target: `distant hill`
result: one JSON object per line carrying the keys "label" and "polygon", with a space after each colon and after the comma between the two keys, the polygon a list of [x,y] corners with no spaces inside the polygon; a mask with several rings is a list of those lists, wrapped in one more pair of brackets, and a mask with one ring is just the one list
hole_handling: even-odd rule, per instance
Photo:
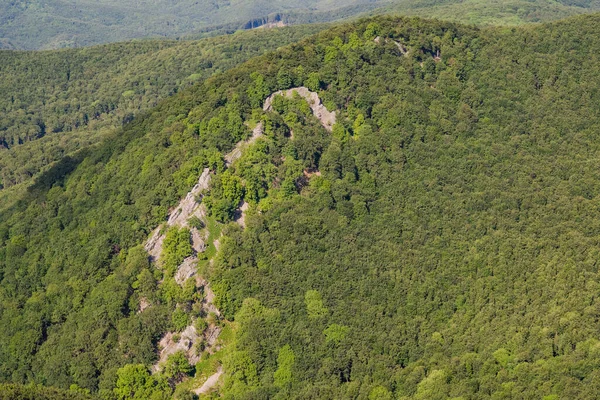
{"label": "distant hill", "polygon": [[538,0],[534,1],[522,0],[454,0],[447,1],[424,0],[420,1],[405,1],[395,2],[377,9],[372,14],[385,14],[394,13],[406,15],[415,15],[427,18],[434,18],[464,23],[480,25],[519,25],[525,23],[550,21],[560,19],[571,15],[575,15],[597,10],[600,3],[589,1],[554,1]]}
{"label": "distant hill", "polygon": [[326,22],[351,18],[358,15],[394,12],[477,23],[494,23],[500,21],[513,24],[530,21],[544,21],[588,11],[595,8],[597,3],[592,1],[508,0],[347,0],[198,0],[143,0],[127,1],[105,0],[49,0],[42,2],[30,0],[16,0],[0,3],[0,37],[10,41],[14,47],[22,49],[50,49],[85,46],[145,37],[175,37],[194,31],[233,30],[250,28],[274,20],[281,20],[287,23],[301,23]]}
{"label": "distant hill", "polygon": [[297,10],[308,12],[325,12],[351,5],[364,5],[368,8],[373,8],[368,3],[381,3],[382,0],[233,0],[181,0],[177,1],[163,0],[143,0],[127,1],[105,0],[94,1],[86,0],[47,0],[42,3],[30,0],[18,0],[0,3],[0,37],[9,38],[17,48],[28,49],[48,49],[81,46],[146,37],[173,37],[197,29],[232,23],[237,28],[241,28],[253,19],[264,17],[273,13],[282,13]]}

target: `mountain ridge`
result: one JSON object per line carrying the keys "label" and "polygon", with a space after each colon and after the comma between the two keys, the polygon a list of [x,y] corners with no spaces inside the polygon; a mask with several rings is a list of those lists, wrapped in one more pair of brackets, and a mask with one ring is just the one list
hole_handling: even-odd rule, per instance
{"label": "mountain ridge", "polygon": [[162,0],[124,4],[113,0],[94,2],[83,0],[50,0],[41,5],[28,0],[19,0],[2,5],[0,9],[0,43],[8,43],[12,48],[27,49],[48,49],[68,47],[78,47],[145,37],[184,37],[199,29],[206,32],[195,36],[213,35],[211,31],[225,33],[256,26],[266,21],[281,20],[287,24],[295,24],[338,21],[367,15],[396,13],[440,18],[479,24],[520,24],[526,22],[546,21],[598,9],[597,4],[591,0],[583,2],[538,0],[534,1],[504,0],[490,2],[477,0],[462,1],[450,0],[313,0],[308,3],[289,0],[280,0],[273,2],[249,0],[221,1],[214,2],[189,0],[173,3]]}

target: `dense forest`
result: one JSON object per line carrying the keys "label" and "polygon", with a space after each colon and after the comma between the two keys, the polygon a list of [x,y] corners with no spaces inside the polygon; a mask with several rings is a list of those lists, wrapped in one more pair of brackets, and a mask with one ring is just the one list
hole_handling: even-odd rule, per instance
{"label": "dense forest", "polygon": [[0,3],[0,49],[54,49],[68,47],[79,47],[138,38],[184,36],[193,31],[210,32],[224,32],[252,28],[271,22],[281,21],[288,24],[297,24],[338,21],[368,14],[379,14],[393,12],[461,21],[471,23],[517,24],[524,22],[546,21],[598,9],[597,2],[589,0],[411,0],[235,0],[198,1],[194,0],[140,0],[133,2],[125,2],[114,0],[47,0],[43,2],[28,0],[13,0]]}
{"label": "dense forest", "polygon": [[[552,23],[510,28],[479,28],[416,18],[376,17],[338,26],[215,75],[173,95],[93,145],[55,163],[24,190],[5,192],[0,205],[0,382],[40,386],[0,385],[27,399],[31,392],[59,392],[67,398],[139,399],[194,398],[186,384],[203,372],[204,361],[216,359],[224,373],[218,392],[206,395],[231,399],[595,399],[600,389],[600,303],[598,197],[600,103],[600,15],[587,15]],[[209,212],[204,220],[191,223],[219,240],[198,263],[198,271],[210,282],[221,317],[197,312],[204,295],[191,286],[174,283],[173,268],[190,254],[189,230],[167,230],[163,263],[151,262],[142,246],[207,167],[212,177],[209,190],[197,198]],[[200,351],[200,362],[192,366],[183,354],[174,354],[159,372],[150,373],[158,357],[158,341],[167,332],[180,332],[193,320],[200,331],[210,324],[222,324],[225,348],[216,356]],[[301,96],[275,97],[270,108],[262,105],[273,92],[302,86],[317,94],[338,121],[329,130]],[[224,156],[259,125],[265,132],[231,163]],[[240,203],[248,204],[244,225],[234,222]]]}
{"label": "dense forest", "polygon": [[324,28],[320,25],[306,25],[275,30],[256,30],[202,40],[181,42],[156,40],[137,41],[78,49],[42,52],[0,51],[0,94],[0,180],[0,189],[28,180],[45,166],[77,150],[99,141],[103,136],[132,119],[136,115],[156,106],[161,100],[215,73],[222,72],[251,58],[308,36]]}

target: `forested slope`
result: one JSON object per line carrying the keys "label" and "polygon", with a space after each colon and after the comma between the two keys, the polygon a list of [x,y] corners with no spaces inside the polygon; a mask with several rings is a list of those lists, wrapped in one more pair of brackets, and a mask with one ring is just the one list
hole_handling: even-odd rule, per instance
{"label": "forested slope", "polygon": [[101,139],[106,134],[130,120],[136,115],[156,106],[161,100],[215,73],[224,71],[253,57],[304,38],[324,28],[318,25],[310,25],[271,30],[250,31],[237,34],[195,41],[173,41],[151,40],[114,44],[89,48],[42,52],[0,51],[0,155],[0,188],[10,186],[28,179],[48,164]]}
{"label": "forested slope", "polygon": [[[340,26],[211,78],[173,96],[102,143],[63,160],[41,176],[25,193],[0,211],[0,380],[88,390],[104,398],[169,398],[175,386],[195,371],[184,362],[151,377],[147,368],[157,360],[156,343],[167,330],[180,330],[192,318],[205,318],[196,308],[203,295],[173,283],[172,270],[150,263],[141,245],[197,180],[204,168],[212,170],[211,190],[201,199],[210,214],[197,225],[214,237],[222,231],[213,263],[199,263],[199,272],[210,281],[230,336],[220,359],[225,375],[219,392],[226,398],[402,399],[493,398],[593,399],[597,396],[600,370],[598,244],[599,93],[600,16],[591,15],[548,24],[508,29],[467,27],[445,22],[382,17]],[[303,99],[274,99],[272,108],[263,110],[263,101],[275,91],[300,86],[314,90],[338,119],[331,132],[322,126]],[[264,135],[229,167],[222,157],[258,123],[264,124]],[[171,234],[169,257],[185,258],[189,244],[184,231]],[[241,201],[249,203],[244,228],[231,222]],[[151,303],[139,313],[141,302]]]}

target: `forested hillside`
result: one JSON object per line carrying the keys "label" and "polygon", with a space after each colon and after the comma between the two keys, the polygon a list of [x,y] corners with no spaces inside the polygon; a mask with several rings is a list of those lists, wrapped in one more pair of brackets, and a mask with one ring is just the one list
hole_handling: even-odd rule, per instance
{"label": "forested hillside", "polygon": [[68,47],[78,47],[137,38],[158,37],[176,37],[196,30],[225,32],[252,28],[266,23],[280,21],[290,24],[338,21],[370,13],[380,14],[394,12],[461,21],[471,23],[518,24],[524,22],[546,21],[584,12],[598,8],[597,2],[588,0],[494,0],[298,0],[222,0],[212,1],[180,0],[176,1],[160,0],[141,0],[124,2],[115,0],[47,0],[43,2],[28,0],[3,1],[0,5],[0,48],[37,49],[52,49]]}
{"label": "forested hillside", "polygon": [[[216,394],[231,399],[595,399],[600,390],[600,278],[598,274],[600,146],[597,135],[600,123],[600,15],[589,15],[552,23],[514,28],[474,28],[446,22],[381,17],[338,26],[214,76],[172,96],[100,142],[54,165],[21,195],[16,191],[0,210],[0,382],[35,383],[107,399],[192,398],[190,383],[203,381],[211,368],[224,371]],[[185,353],[175,353],[162,368],[151,369],[160,356],[157,344],[166,332],[179,340],[191,322],[200,333],[210,326],[222,326],[220,350],[203,343],[194,348],[197,364]],[[177,265],[191,255],[191,228],[218,240],[198,253],[197,272],[210,283],[220,315],[201,312],[209,293],[194,279],[177,284]],[[166,228],[165,218],[184,211],[175,207],[205,171],[212,177],[209,189],[189,199],[204,206],[207,215],[189,221],[189,229]],[[267,98],[274,92],[298,87],[315,92],[337,121],[332,127],[301,96]],[[161,263],[151,262],[142,245],[161,223],[165,236]],[[265,131],[234,160],[223,156],[259,127]]]}
{"label": "forested hillside", "polygon": [[427,18],[434,18],[467,24],[488,25],[519,25],[525,23],[550,21],[599,9],[598,4],[590,1],[547,1],[505,0],[494,1],[484,0],[463,0],[461,1],[426,1],[410,3],[404,2],[394,2],[371,11],[370,14],[387,14],[394,13],[404,15],[415,15]]}
{"label": "forested hillside", "polygon": [[130,120],[136,115],[156,106],[161,100],[215,73],[222,72],[251,58],[304,38],[325,28],[319,25],[307,25],[274,30],[257,30],[203,40],[179,42],[175,41],[151,40],[114,44],[81,49],[41,52],[0,51],[0,147],[0,188],[14,185],[30,178],[46,165],[90,144],[98,142],[103,136]]}

